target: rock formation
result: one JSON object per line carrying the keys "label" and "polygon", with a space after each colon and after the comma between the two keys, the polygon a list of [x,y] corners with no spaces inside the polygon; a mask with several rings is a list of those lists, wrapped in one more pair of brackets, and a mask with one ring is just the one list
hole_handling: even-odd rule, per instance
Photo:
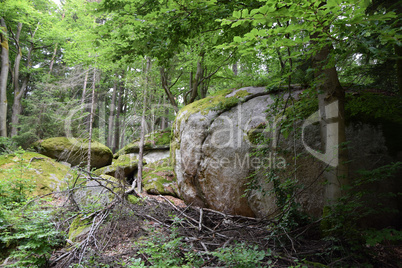
{"label": "rock formation", "polygon": [[[193,103],[183,108],[177,116],[173,129],[173,138],[171,146],[171,156],[177,177],[179,194],[187,203],[202,207],[206,207],[232,214],[262,217],[273,216],[279,211],[272,193],[273,185],[266,182],[269,172],[276,176],[292,178],[298,188],[296,199],[301,205],[301,209],[313,216],[321,216],[325,204],[324,195],[324,179],[322,175],[325,165],[307,152],[305,145],[319,149],[320,141],[319,127],[313,125],[305,129],[304,144],[300,137],[291,133],[286,138],[277,131],[281,128],[272,125],[272,121],[267,120],[267,110],[274,101],[275,94],[268,95],[265,88],[248,87],[236,90],[227,90]],[[356,174],[357,169],[366,168],[371,169],[392,162],[397,154],[390,155],[381,125],[362,123],[355,121],[349,123],[347,131],[350,166],[350,174]],[[253,152],[258,146],[262,146],[252,133],[265,130],[272,141],[265,146],[265,155],[254,156]],[[265,172],[261,172],[262,157],[265,161]],[[301,92],[292,92],[296,98]],[[395,203],[389,205],[396,207]]]}
{"label": "rock formation", "polygon": [[[34,144],[35,149],[41,154],[48,156],[59,161],[64,161],[69,163],[74,166],[78,165],[82,165],[86,163],[87,159],[88,151],[88,142],[82,139],[71,138],[63,137],[56,137],[43,140],[39,141]],[[113,158],[113,155],[110,149],[104,145],[96,141],[92,141],[91,146],[91,168],[100,168],[110,164]]]}

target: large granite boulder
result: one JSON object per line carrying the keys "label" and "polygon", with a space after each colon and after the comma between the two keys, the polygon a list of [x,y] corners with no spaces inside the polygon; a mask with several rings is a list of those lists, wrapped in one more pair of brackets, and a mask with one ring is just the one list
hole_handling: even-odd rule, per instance
{"label": "large granite boulder", "polygon": [[74,174],[71,174],[69,166],[67,166],[48,157],[34,152],[26,152],[22,153],[10,154],[0,156],[0,182],[9,182],[14,180],[23,183],[25,179],[28,183],[32,182],[32,186],[36,186],[31,194],[35,195],[41,195],[56,191],[63,190],[67,185],[68,180],[72,178]]}
{"label": "large granite boulder", "polygon": [[[34,148],[40,153],[47,156],[60,161],[64,161],[69,163],[74,166],[81,165],[85,165],[87,161],[88,153],[88,141],[81,139],[62,137],[56,137],[44,140],[40,140],[34,144]],[[91,143],[91,168],[100,168],[108,165],[112,162],[113,156],[112,152],[109,148],[102,144],[93,140]]]}
{"label": "large granite boulder", "polygon": [[[177,178],[179,195],[189,204],[210,208],[228,213],[248,216],[267,217],[274,216],[278,211],[275,197],[272,193],[272,183],[266,183],[266,171],[263,175],[257,171],[261,170],[262,158],[265,158],[265,170],[281,171],[273,175],[294,178],[300,188],[296,197],[302,209],[313,216],[320,216],[325,205],[324,194],[325,189],[323,172],[325,164],[311,155],[305,147],[320,149],[319,126],[313,124],[305,129],[304,143],[300,137],[291,133],[285,137],[273,131],[275,126],[267,127],[267,109],[274,101],[275,95],[266,93],[265,88],[248,87],[236,90],[224,91],[191,104],[183,108],[178,114],[173,129],[173,139],[171,145],[171,156]],[[347,132],[350,174],[354,174],[358,170],[363,168],[372,169],[402,158],[402,146],[393,144],[391,152],[386,130],[381,124],[361,122],[355,119],[348,122]],[[267,146],[265,155],[254,156],[253,151],[260,145],[254,131],[262,133],[267,130],[272,140]],[[400,186],[389,184],[386,188],[397,190]],[[296,99],[302,91],[296,91],[292,93]],[[253,174],[252,187],[248,184]],[[400,128],[395,130],[401,132]]]}
{"label": "large granite boulder", "polygon": [[264,112],[272,99],[265,93],[265,88],[246,88],[236,91],[224,91],[219,94],[193,103],[183,108],[177,116],[174,127],[174,135],[171,147],[171,151],[180,195],[187,203],[203,207],[207,207],[232,214],[236,214],[254,217],[255,213],[248,203],[247,198],[243,196],[247,179],[251,172],[247,165],[247,158],[252,146],[248,140],[247,133],[265,121]]}

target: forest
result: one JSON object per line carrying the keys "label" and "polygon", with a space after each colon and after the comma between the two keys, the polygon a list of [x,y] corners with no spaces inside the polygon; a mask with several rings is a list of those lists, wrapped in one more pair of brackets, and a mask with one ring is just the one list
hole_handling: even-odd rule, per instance
{"label": "forest", "polygon": [[402,267],[402,2],[398,0],[192,0],[0,0],[1,67],[0,72],[0,267]]}

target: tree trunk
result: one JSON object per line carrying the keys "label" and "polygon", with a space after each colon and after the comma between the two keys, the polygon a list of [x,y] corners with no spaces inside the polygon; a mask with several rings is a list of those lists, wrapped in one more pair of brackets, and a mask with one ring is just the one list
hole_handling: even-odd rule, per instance
{"label": "tree trunk", "polygon": [[7,84],[9,68],[9,46],[7,36],[7,29],[4,18],[0,18],[1,22],[2,34],[0,34],[1,48],[1,62],[0,85],[0,137],[7,137],[7,123],[6,125],[7,119]]}
{"label": "tree trunk", "polygon": [[144,147],[145,131],[145,116],[147,101],[147,93],[149,85],[149,74],[151,67],[151,59],[147,58],[145,73],[146,77],[145,82],[145,87],[143,99],[143,106],[141,118],[141,130],[139,148],[138,172],[137,183],[138,189],[138,193],[142,193],[142,182],[143,160]]}
{"label": "tree trunk", "polygon": [[54,62],[56,56],[58,44],[56,43],[55,47],[51,60],[49,68],[49,72],[48,74],[50,75],[52,73]]}
{"label": "tree trunk", "polygon": [[118,84],[119,92],[117,110],[115,120],[115,125],[114,142],[113,153],[117,152],[119,150],[120,132],[120,115],[122,108],[122,102],[123,88],[120,83],[119,81]]}
{"label": "tree trunk", "polygon": [[171,104],[176,112],[178,112],[178,106],[174,97],[170,90],[167,74],[164,67],[160,67],[161,81],[162,86]]}
{"label": "tree trunk", "polygon": [[188,103],[193,103],[196,98],[198,94],[198,88],[199,82],[201,79],[203,75],[203,68],[202,64],[203,56],[202,59],[197,61],[197,69],[195,77],[191,85],[191,92],[190,99]]}
{"label": "tree trunk", "polygon": [[235,76],[238,76],[238,64],[237,60],[234,64],[233,62],[232,69]]}
{"label": "tree trunk", "polygon": [[88,69],[85,74],[84,82],[83,87],[81,101],[81,116],[83,116],[82,122],[85,126],[87,124],[86,121],[87,116],[85,114],[84,116],[86,109],[86,97],[87,91],[86,93],[88,79],[89,71]]}
{"label": "tree trunk", "polygon": [[[115,112],[115,108],[116,110],[115,103],[117,87],[117,80],[114,83],[113,89],[111,102],[110,106],[110,110],[108,122],[108,132],[107,145],[109,148],[113,148],[113,144],[112,146],[113,140],[113,131]],[[117,79],[117,75],[116,74],[116,79]]]}
{"label": "tree trunk", "polygon": [[345,93],[339,82],[338,75],[335,67],[326,68],[332,47],[329,45],[324,47],[314,56],[313,60],[316,71],[315,76],[318,82],[318,92],[322,148],[327,156],[331,156],[331,158],[322,159],[327,165],[324,173],[327,183],[324,195],[328,205],[334,204],[343,194],[342,187],[348,183],[347,152],[345,144],[346,143],[345,126],[345,112],[344,108],[345,98]]}
{"label": "tree trunk", "polygon": [[96,70],[94,67],[93,76],[92,90],[91,101],[91,105],[89,119],[89,130],[88,149],[87,169],[88,172],[92,171],[91,170],[91,147],[92,141],[93,125],[93,121],[95,108],[95,90],[96,74]]}
{"label": "tree trunk", "polygon": [[[125,145],[125,135],[127,127],[126,123],[127,113],[127,97],[125,94],[121,94],[123,95],[122,100],[122,106],[120,116],[120,146],[122,149]],[[124,88],[123,89],[124,91]]]}
{"label": "tree trunk", "polygon": [[18,131],[17,126],[19,122],[19,116],[22,110],[21,101],[28,82],[27,79],[28,75],[24,80],[23,84],[20,89],[19,79],[20,69],[20,65],[22,57],[22,53],[20,44],[19,40],[22,27],[22,23],[18,23],[17,30],[14,40],[16,44],[17,54],[15,58],[14,65],[12,73],[12,79],[14,90],[14,100],[12,108],[11,129],[11,134],[10,132],[11,137],[17,135]]}
{"label": "tree trunk", "polygon": [[163,99],[164,115],[162,115],[161,122],[161,129],[163,130],[167,128],[168,124],[168,115],[169,111],[170,110],[166,109],[166,98],[164,95],[162,97]]}

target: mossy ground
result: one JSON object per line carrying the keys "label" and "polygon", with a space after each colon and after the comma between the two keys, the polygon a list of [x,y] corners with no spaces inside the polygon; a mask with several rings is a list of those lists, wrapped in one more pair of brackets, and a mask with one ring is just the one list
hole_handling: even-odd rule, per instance
{"label": "mossy ground", "polygon": [[34,181],[36,188],[33,193],[35,195],[42,195],[51,192],[59,187],[63,188],[67,186],[66,182],[72,175],[70,168],[46,156],[32,152],[26,152],[22,153],[19,153],[0,156],[0,180],[12,180],[21,178]]}

